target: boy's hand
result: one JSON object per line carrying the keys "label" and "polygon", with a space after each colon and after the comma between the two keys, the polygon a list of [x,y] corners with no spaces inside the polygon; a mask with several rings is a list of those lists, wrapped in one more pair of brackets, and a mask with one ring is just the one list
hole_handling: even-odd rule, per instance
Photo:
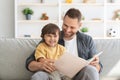
{"label": "boy's hand", "polygon": [[54,60],[50,59],[42,59],[40,62],[43,64],[41,66],[43,70],[50,73],[56,70],[54,65],[52,64],[54,64]]}

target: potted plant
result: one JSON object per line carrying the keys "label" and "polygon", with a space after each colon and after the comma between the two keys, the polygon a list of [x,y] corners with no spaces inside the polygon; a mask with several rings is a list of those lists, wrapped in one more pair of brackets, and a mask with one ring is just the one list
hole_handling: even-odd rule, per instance
{"label": "potted plant", "polygon": [[83,27],[79,30],[81,30],[81,32],[86,33],[84,32],[88,32],[88,28],[87,27]]}
{"label": "potted plant", "polygon": [[26,16],[26,20],[31,20],[31,15],[34,13],[32,9],[28,8],[24,8],[26,9],[22,9],[24,10],[22,11],[25,16]]}

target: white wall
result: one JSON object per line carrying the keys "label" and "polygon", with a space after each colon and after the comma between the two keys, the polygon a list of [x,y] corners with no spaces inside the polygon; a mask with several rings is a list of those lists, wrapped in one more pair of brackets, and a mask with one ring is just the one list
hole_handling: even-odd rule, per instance
{"label": "white wall", "polygon": [[4,37],[13,38],[14,36],[14,0],[0,0],[0,11],[1,9],[0,14],[0,37]]}

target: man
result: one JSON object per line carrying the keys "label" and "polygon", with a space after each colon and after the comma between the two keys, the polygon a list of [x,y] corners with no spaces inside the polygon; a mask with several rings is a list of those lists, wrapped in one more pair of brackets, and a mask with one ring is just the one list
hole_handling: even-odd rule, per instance
{"label": "man", "polygon": [[[80,57],[86,59],[86,60],[91,58],[92,57],[96,54],[96,49],[93,41],[91,37],[82,33],[79,32],[79,31],[81,24],[81,14],[79,10],[72,8],[68,10],[65,15],[63,20],[63,24],[62,28],[61,37],[59,41],[59,45],[60,44],[66,47],[68,51],[69,51],[75,55]],[[36,72],[32,77],[33,80],[49,80],[49,74],[45,74],[44,72],[40,72],[38,71],[43,70],[49,73],[53,72],[55,69],[56,68],[52,65],[49,64],[54,62],[53,61],[48,59],[43,63],[39,62],[36,62],[34,56],[34,52],[26,61],[26,65],[27,69],[31,71]],[[101,70],[102,66],[99,61],[99,58],[97,57],[90,63],[91,64],[85,67],[80,71],[73,77],[73,80],[99,80],[99,73]]]}

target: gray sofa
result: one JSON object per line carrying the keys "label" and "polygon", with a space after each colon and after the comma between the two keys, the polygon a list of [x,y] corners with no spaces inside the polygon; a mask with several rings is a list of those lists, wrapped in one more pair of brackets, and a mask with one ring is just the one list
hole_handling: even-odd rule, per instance
{"label": "gray sofa", "polygon": [[[31,75],[32,75],[32,73],[26,70],[25,65],[25,61],[27,57],[31,54],[40,40],[41,39],[0,39],[0,80],[29,80]],[[98,52],[101,51],[105,52],[100,56],[100,58],[102,63],[104,67],[103,71],[100,75],[102,76],[100,77],[109,76],[120,76],[120,73],[119,75],[118,71],[114,71],[115,75],[114,73],[113,75],[111,71],[115,66],[117,62],[118,64],[118,62],[120,58],[120,39],[96,39],[94,40],[97,48]],[[109,74],[110,72],[111,74]],[[120,72],[120,69],[119,70]]]}

